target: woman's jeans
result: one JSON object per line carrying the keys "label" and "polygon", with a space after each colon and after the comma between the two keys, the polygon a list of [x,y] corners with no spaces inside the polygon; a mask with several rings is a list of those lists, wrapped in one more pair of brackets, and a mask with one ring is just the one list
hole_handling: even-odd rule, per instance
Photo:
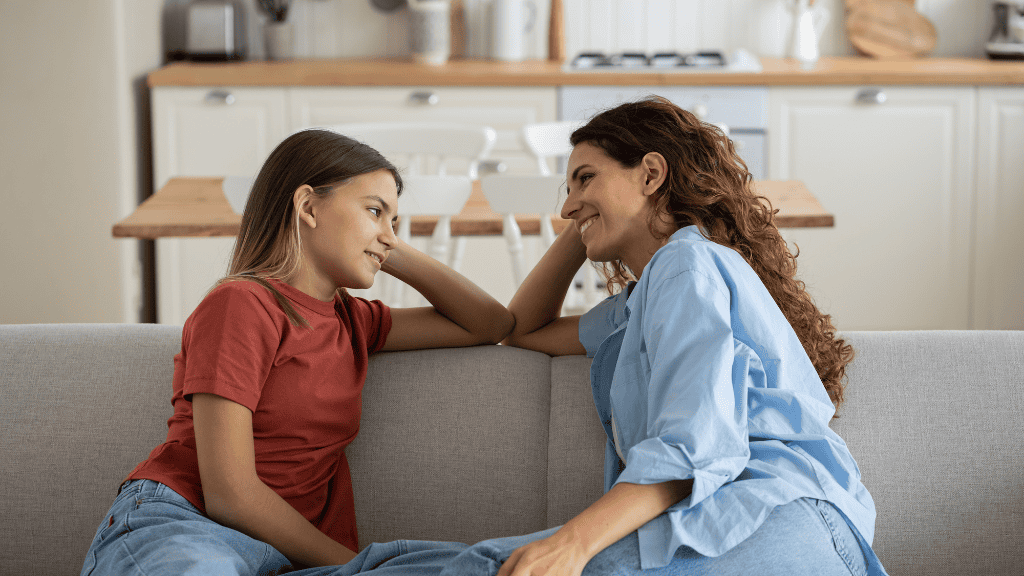
{"label": "woman's jeans", "polygon": [[[429,576],[493,575],[516,548],[551,535],[556,529],[523,536],[487,540],[474,545],[456,543],[403,540],[381,544],[370,544],[352,561],[343,566],[293,570],[288,560],[273,547],[210,520],[182,497],[163,484],[148,480],[126,482],[99,528],[83,565],[82,576],[111,576],[144,574],[148,576],[215,575],[219,576],[295,574],[301,576],[349,576],[360,573],[375,576]],[[642,572],[645,576],[698,574],[859,575],[869,574],[857,537],[837,510],[825,501],[802,499],[777,508],[752,536],[719,558],[704,557],[683,546],[677,551],[674,561],[666,567]],[[635,531],[596,556],[587,566],[583,576],[640,574],[639,548]],[[869,563],[876,560],[871,552]]]}

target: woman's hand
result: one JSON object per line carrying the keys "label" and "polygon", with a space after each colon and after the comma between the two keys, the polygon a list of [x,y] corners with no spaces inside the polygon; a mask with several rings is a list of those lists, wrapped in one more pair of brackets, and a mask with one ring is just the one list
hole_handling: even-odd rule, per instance
{"label": "woman's hand", "polygon": [[547,538],[523,546],[515,550],[498,572],[496,576],[579,576],[591,558],[580,540],[564,527]]}

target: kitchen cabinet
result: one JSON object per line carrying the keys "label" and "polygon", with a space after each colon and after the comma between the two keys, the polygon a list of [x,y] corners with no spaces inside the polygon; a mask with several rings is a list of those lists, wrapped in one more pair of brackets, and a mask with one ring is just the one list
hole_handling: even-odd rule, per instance
{"label": "kitchen cabinet", "polygon": [[[153,90],[153,146],[155,186],[159,189],[171,176],[248,176],[256,173],[264,160],[289,131],[286,90],[269,88],[193,88],[168,87]],[[217,280],[226,274],[234,238],[163,238],[156,241],[157,317],[161,323],[182,323]]]}
{"label": "kitchen cabinet", "polygon": [[835,216],[835,228],[783,230],[792,250],[799,249],[798,271],[821,310],[831,314],[839,330],[965,329],[971,326],[971,289],[972,203],[974,191],[976,92],[974,87],[772,87],[769,98],[770,177],[774,179],[800,179]]}
{"label": "kitchen cabinet", "polygon": [[[536,172],[535,162],[520,145],[518,130],[525,123],[557,120],[556,88],[517,87],[293,87],[225,88],[160,86],[153,89],[153,123],[155,184],[158,189],[171,176],[254,176],[270,152],[287,135],[299,129],[351,122],[411,121],[477,123],[494,126],[498,137],[490,156],[505,163],[509,172]],[[157,240],[157,315],[160,323],[182,323],[215,282],[226,273],[234,238],[173,238]],[[503,238],[476,237],[467,242],[464,260],[486,264],[470,275],[472,280],[499,298],[508,301],[513,293],[511,271]],[[450,173],[459,169],[450,164]]]}
{"label": "kitchen cabinet", "polygon": [[995,329],[1024,329],[1024,168],[1024,92],[1018,87],[979,87],[978,92],[978,145],[972,281],[972,328]]}
{"label": "kitchen cabinet", "polygon": [[[489,157],[503,162],[509,173],[536,173],[536,162],[523,147],[519,135],[520,128],[527,123],[555,121],[557,117],[556,89],[552,87],[421,87],[366,87],[328,88],[298,87],[290,89],[290,118],[293,129],[357,122],[443,122],[486,125],[496,129],[497,139]],[[450,173],[458,172],[458,166],[448,165]]]}

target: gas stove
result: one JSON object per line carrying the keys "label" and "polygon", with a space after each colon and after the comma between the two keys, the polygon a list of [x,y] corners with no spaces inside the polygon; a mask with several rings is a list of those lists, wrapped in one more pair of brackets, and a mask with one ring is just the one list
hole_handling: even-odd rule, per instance
{"label": "gas stove", "polygon": [[599,52],[583,52],[564,65],[565,72],[635,72],[657,73],[698,72],[702,73],[715,72],[761,72],[762,68],[758,59],[748,51],[740,49],[728,55],[721,51],[711,50],[691,53],[661,52],[650,54],[639,52],[625,52],[610,54]]}

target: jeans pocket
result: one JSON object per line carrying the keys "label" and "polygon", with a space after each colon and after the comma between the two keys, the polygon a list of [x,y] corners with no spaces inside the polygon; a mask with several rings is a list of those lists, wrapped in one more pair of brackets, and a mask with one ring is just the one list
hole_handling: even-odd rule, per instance
{"label": "jeans pocket", "polygon": [[834,509],[832,504],[824,500],[816,500],[816,507],[825,525],[831,534],[836,551],[853,576],[866,576],[863,558],[859,542],[844,518]]}

